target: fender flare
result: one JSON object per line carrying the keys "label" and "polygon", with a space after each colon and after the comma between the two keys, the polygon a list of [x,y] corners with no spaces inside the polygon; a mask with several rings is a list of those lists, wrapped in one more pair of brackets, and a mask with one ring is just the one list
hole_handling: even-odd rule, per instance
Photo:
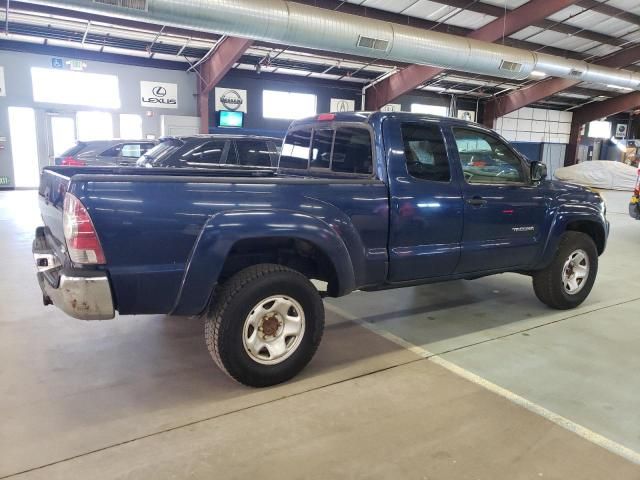
{"label": "fender flare", "polygon": [[285,210],[253,211],[227,211],[218,213],[209,218],[202,229],[186,264],[184,274],[175,304],[170,314],[175,315],[198,315],[206,309],[230,251],[237,242],[242,240],[279,237],[304,240],[312,244],[327,256],[337,274],[339,287],[339,295],[344,295],[354,290],[356,284],[352,258],[343,240],[332,227],[318,218],[300,212]]}
{"label": "fender flare", "polygon": [[581,206],[580,210],[573,208],[560,208],[556,213],[551,224],[545,243],[542,257],[536,268],[544,268],[552,262],[562,236],[567,230],[567,226],[574,222],[590,222],[602,229],[606,243],[607,229],[606,221],[599,210],[595,207],[586,205],[587,206]]}

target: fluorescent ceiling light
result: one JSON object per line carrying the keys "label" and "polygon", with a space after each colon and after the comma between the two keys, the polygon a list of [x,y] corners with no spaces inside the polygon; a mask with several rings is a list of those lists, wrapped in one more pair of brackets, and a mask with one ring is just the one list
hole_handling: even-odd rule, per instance
{"label": "fluorescent ceiling light", "polygon": [[537,77],[546,77],[547,75],[546,73],[539,71],[533,70],[530,74],[530,76]]}
{"label": "fluorescent ceiling light", "polygon": [[624,87],[610,84],[609,85],[605,85],[609,88],[622,90],[627,91],[633,91],[633,89],[628,87]]}

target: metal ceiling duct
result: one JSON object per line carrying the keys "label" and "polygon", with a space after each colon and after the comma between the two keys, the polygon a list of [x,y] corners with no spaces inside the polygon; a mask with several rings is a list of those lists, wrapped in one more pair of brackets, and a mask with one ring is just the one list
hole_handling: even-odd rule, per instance
{"label": "metal ceiling duct", "polygon": [[640,73],[604,67],[580,61],[505,46],[329,10],[283,0],[145,0],[35,0],[30,3],[82,10],[88,12],[234,36],[250,38],[273,43],[324,50],[373,58],[381,58],[414,64],[428,65],[493,76],[519,80],[527,79],[533,70],[547,75],[632,89],[640,89]]}

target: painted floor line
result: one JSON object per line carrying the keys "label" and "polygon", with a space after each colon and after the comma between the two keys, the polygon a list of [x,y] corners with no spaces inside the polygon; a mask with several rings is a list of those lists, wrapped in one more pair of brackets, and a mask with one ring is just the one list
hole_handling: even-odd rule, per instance
{"label": "painted floor line", "polygon": [[327,308],[349,320],[418,355],[477,385],[482,387],[544,418],[565,429],[570,431],[592,443],[597,445],[634,463],[640,465],[640,453],[622,445],[575,422],[551,411],[513,392],[483,378],[461,367],[422,347],[413,344],[375,325],[364,321],[338,307],[326,303]]}

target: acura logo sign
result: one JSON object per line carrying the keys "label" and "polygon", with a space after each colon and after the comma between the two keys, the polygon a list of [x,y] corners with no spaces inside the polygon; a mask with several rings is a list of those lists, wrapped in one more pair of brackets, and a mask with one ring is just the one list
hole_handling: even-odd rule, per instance
{"label": "acura logo sign", "polygon": [[220,101],[224,107],[228,110],[233,111],[237,111],[243,104],[243,100],[240,94],[235,90],[226,90],[220,97]]}

